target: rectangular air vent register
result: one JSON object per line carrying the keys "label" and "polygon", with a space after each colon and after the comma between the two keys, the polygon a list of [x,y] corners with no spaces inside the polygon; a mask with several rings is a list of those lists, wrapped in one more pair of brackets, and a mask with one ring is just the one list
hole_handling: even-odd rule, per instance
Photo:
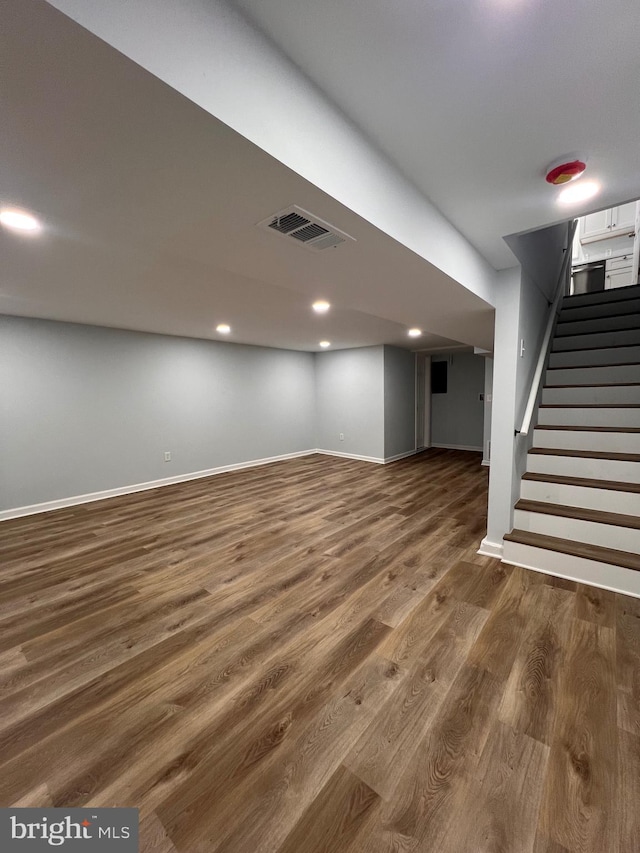
{"label": "rectangular air vent register", "polygon": [[335,247],[348,241],[356,241],[353,237],[296,205],[293,205],[270,216],[257,225],[263,229],[295,241],[299,245],[312,250],[317,251]]}

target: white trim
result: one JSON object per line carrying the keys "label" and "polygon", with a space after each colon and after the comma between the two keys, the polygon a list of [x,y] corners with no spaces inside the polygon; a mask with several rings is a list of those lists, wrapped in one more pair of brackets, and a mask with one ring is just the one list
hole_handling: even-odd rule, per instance
{"label": "white trim", "polygon": [[384,460],[384,464],[388,464],[395,461],[415,455],[418,453],[418,449],[414,449],[409,451],[394,455],[395,456],[385,457]]}
{"label": "white trim", "polygon": [[0,522],[7,520],[82,504],[153,489],[174,484],[216,475],[222,473],[265,465],[275,462],[325,452],[314,449],[302,451],[238,463],[138,484],[54,500],[47,502],[0,511]]}
{"label": "white trim", "polygon": [[481,463],[481,465],[486,467],[490,467],[490,461],[486,459],[483,459]]}
{"label": "white trim", "polygon": [[419,452],[415,449],[388,457],[374,457],[331,450],[321,449],[316,449],[315,452],[320,454],[369,462],[377,464],[386,464],[415,455]]}
{"label": "white trim", "polygon": [[242,462],[156,480],[97,492],[74,496],[36,504],[0,511],[0,522],[12,519],[74,506],[153,489],[165,486],[216,475],[222,473],[265,465],[279,461],[303,457],[308,455],[319,454],[351,459],[379,464],[385,464],[414,455],[418,452],[413,450],[387,458],[373,457],[314,448],[308,450]]}
{"label": "white trim", "polygon": [[503,543],[492,542],[485,537],[480,544],[477,554],[489,557],[497,558],[502,560],[503,554]]}
{"label": "white trim", "polygon": [[370,462],[378,464],[385,464],[386,459],[379,457],[374,457],[331,450],[321,449],[317,448],[315,451],[311,451],[319,454],[333,456],[337,457]]}
{"label": "white trim", "polygon": [[435,448],[450,449],[468,451],[478,452],[483,453],[483,446],[473,446],[459,445],[440,443],[432,442],[430,446]]}

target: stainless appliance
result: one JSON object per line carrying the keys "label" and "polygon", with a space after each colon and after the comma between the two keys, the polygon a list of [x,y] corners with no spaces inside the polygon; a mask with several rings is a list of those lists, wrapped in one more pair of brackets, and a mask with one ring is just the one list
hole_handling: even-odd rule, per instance
{"label": "stainless appliance", "polygon": [[572,268],[572,279],[571,294],[586,293],[605,290],[605,261],[598,261],[577,266]]}

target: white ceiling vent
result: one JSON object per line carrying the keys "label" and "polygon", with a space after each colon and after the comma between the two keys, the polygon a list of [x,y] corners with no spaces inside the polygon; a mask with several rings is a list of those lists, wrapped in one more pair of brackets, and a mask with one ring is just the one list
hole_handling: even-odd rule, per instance
{"label": "white ceiling vent", "polygon": [[260,222],[258,226],[296,241],[300,245],[312,250],[317,251],[335,247],[347,241],[354,241],[354,238],[294,204]]}

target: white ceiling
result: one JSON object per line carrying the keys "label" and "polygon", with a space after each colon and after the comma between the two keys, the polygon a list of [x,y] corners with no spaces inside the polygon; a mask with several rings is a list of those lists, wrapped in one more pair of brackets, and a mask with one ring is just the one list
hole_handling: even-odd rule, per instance
{"label": "white ceiling", "polygon": [[[501,238],[640,196],[640,6],[637,0],[509,0],[333,0],[233,0],[238,7],[341,108],[497,269],[512,266],[515,259]],[[556,191],[542,180],[548,164],[565,155],[588,157],[588,175],[602,182],[603,191],[596,201],[566,212],[555,205]]]}
{"label": "white ceiling", "polygon": [[[0,312],[199,337],[216,337],[215,323],[230,322],[237,342],[311,350],[325,337],[337,348],[386,343],[434,350],[460,344],[491,348],[494,312],[481,299],[43,1],[5,0],[0,8],[0,51],[3,57],[0,139],[0,203],[29,207],[43,219],[45,230],[39,239],[19,238],[0,229]],[[640,5],[634,0],[442,0],[390,4],[384,0],[229,0],[263,31],[449,219],[498,269],[516,261],[502,237],[640,196]],[[355,237],[354,243],[314,255],[254,226],[266,216],[295,202]],[[597,201],[580,209],[560,210],[543,178],[546,166],[561,155],[583,155],[604,189]],[[325,318],[311,313],[310,302],[320,296],[331,300],[334,307]],[[427,333],[415,344],[407,339],[406,329],[417,324]]]}
{"label": "white ceiling", "polygon": [[[232,325],[231,341],[315,351],[321,339],[329,339],[336,348],[388,343],[406,347],[440,349],[460,343],[491,348],[494,313],[486,303],[47,4],[8,0],[3,4],[0,49],[4,62],[0,109],[2,115],[0,205],[19,205],[36,213],[45,225],[41,237],[19,237],[0,228],[0,312],[214,339],[216,323],[223,321]],[[356,242],[315,254],[255,226],[259,221],[294,202],[356,237]],[[309,304],[321,296],[334,303],[329,315],[318,317]],[[420,326],[427,333],[415,343],[406,337],[409,326]]]}

